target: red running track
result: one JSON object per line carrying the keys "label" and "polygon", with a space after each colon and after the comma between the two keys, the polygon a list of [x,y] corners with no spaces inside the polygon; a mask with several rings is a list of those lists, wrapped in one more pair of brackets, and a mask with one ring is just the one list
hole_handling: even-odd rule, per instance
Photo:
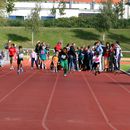
{"label": "red running track", "polygon": [[130,77],[124,74],[102,73],[96,76],[90,72],[76,72],[70,73],[67,77],[63,77],[63,72],[56,73],[58,74],[53,73],[48,70],[44,71],[34,70],[33,71],[28,68],[24,73],[18,76],[15,71],[9,71],[8,68],[4,68],[2,72],[0,72],[0,130],[130,130]]}

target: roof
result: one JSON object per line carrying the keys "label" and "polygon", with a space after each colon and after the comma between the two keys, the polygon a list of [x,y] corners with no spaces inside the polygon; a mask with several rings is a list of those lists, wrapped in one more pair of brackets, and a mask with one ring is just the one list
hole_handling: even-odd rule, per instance
{"label": "roof", "polygon": [[[61,1],[70,2],[74,2],[87,3],[95,2],[96,3],[101,3],[106,1],[108,0],[63,0]],[[122,0],[111,0],[114,2],[112,3],[117,3],[121,1]],[[51,0],[49,1],[54,1],[59,2],[61,0]]]}

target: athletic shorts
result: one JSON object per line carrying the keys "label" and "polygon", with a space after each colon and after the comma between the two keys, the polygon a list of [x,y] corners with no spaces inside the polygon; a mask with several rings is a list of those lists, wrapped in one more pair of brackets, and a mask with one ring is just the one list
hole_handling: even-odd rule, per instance
{"label": "athletic shorts", "polygon": [[23,58],[18,59],[20,58],[17,59],[17,64],[21,64],[21,63],[23,60]]}

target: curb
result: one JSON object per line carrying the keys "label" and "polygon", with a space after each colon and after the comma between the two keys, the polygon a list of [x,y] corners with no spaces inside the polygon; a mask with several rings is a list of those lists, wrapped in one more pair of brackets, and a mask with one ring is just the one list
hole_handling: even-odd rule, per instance
{"label": "curb", "polygon": [[130,73],[127,72],[123,70],[119,70],[125,74],[128,74],[126,75],[130,76]]}

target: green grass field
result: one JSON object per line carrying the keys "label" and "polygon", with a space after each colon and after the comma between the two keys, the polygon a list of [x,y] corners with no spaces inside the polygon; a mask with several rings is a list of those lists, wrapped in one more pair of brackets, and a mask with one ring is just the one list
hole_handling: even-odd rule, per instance
{"label": "green grass field", "polygon": [[[94,29],[86,28],[65,28],[41,28],[39,33],[35,35],[34,40],[36,41],[34,42],[35,44],[37,40],[44,41],[50,44],[51,48],[52,47],[56,44],[56,42],[60,40],[63,41],[64,45],[68,43],[70,43],[74,42],[78,45],[90,45],[94,43],[97,39],[102,39],[102,34],[101,34]],[[11,40],[18,45],[24,45],[22,46],[26,48],[30,48],[32,47],[31,38],[31,32],[28,31],[21,27],[0,27],[0,48],[4,47],[5,42],[6,44],[9,38]],[[130,29],[112,29],[106,36],[106,41],[112,42],[116,40],[120,41],[122,46],[123,50],[130,50]]]}
{"label": "green grass field", "polygon": [[127,72],[130,68],[130,65],[126,64],[128,65],[121,65],[121,69]]}

